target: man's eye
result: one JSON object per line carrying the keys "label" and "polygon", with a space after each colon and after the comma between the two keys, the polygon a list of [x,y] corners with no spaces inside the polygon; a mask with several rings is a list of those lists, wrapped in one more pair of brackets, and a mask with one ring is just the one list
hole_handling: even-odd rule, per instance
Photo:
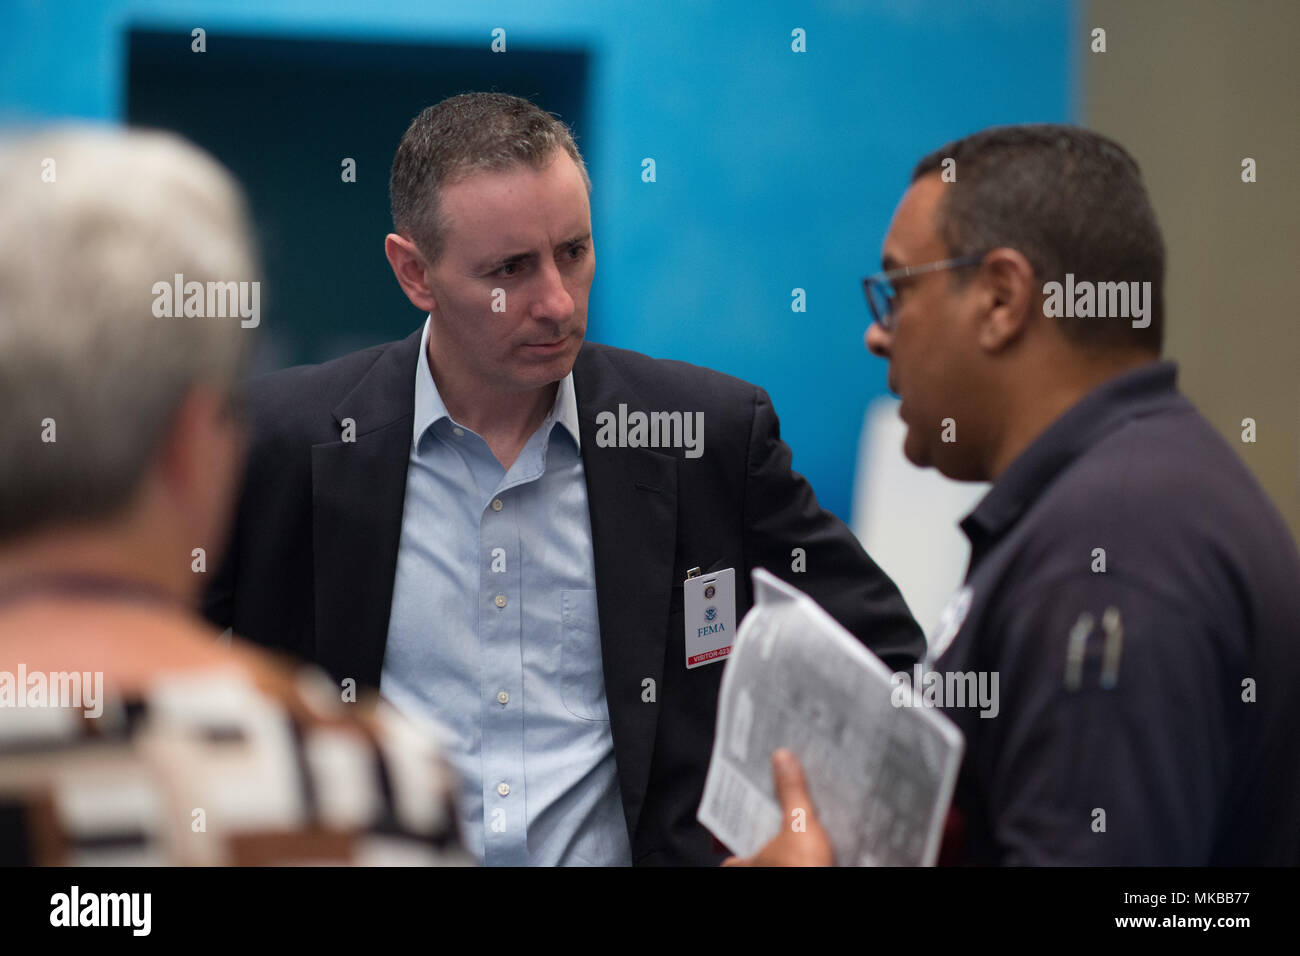
{"label": "man's eye", "polygon": [[505,278],[517,275],[520,268],[519,263],[513,262],[509,262],[499,267],[494,273],[494,275]]}
{"label": "man's eye", "polygon": [[575,260],[580,258],[586,253],[587,249],[586,245],[582,244],[576,244],[578,245],[569,246],[567,250],[570,258]]}

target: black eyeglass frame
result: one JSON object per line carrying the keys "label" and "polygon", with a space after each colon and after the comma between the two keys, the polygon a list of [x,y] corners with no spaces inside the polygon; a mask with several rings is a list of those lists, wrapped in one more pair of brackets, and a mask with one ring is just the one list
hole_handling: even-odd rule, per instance
{"label": "black eyeglass frame", "polygon": [[[893,310],[897,292],[893,287],[894,281],[934,272],[974,266],[982,263],[987,253],[980,253],[883,271],[862,279],[864,294],[874,322],[880,325],[883,330],[892,333],[898,324]],[[879,302],[873,297],[873,293],[880,296]]]}

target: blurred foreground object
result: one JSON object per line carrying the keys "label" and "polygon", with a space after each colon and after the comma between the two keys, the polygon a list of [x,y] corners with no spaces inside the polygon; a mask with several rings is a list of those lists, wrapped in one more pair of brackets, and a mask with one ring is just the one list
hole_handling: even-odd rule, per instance
{"label": "blurred foreground object", "polygon": [[81,864],[431,863],[460,861],[449,796],[452,782],[427,736],[328,682],[239,643],[225,647],[192,610],[210,563],[220,560],[243,460],[244,435],[232,398],[259,318],[260,286],[244,203],[233,178],[211,158],[172,135],[89,128],[45,132],[0,146],[0,863]]}

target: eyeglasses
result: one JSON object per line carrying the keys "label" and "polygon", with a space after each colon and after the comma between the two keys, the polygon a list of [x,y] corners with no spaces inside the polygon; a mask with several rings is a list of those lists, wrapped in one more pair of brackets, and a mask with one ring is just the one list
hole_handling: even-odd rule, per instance
{"label": "eyeglasses", "polygon": [[886,332],[893,332],[898,324],[894,311],[897,294],[894,284],[896,280],[909,278],[926,273],[978,265],[983,261],[985,253],[981,253],[918,265],[902,267],[877,273],[862,280],[865,296],[874,321]]}

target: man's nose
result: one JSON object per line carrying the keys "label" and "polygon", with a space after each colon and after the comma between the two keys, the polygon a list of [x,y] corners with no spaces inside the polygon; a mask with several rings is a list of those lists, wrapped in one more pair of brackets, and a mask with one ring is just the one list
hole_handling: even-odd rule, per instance
{"label": "man's nose", "polygon": [[543,268],[540,278],[541,284],[533,304],[533,317],[565,321],[572,316],[575,310],[575,303],[564,284],[563,278],[553,262]]}
{"label": "man's nose", "polygon": [[878,322],[873,322],[867,329],[864,337],[865,345],[870,352],[880,358],[890,359],[891,335],[883,329]]}

